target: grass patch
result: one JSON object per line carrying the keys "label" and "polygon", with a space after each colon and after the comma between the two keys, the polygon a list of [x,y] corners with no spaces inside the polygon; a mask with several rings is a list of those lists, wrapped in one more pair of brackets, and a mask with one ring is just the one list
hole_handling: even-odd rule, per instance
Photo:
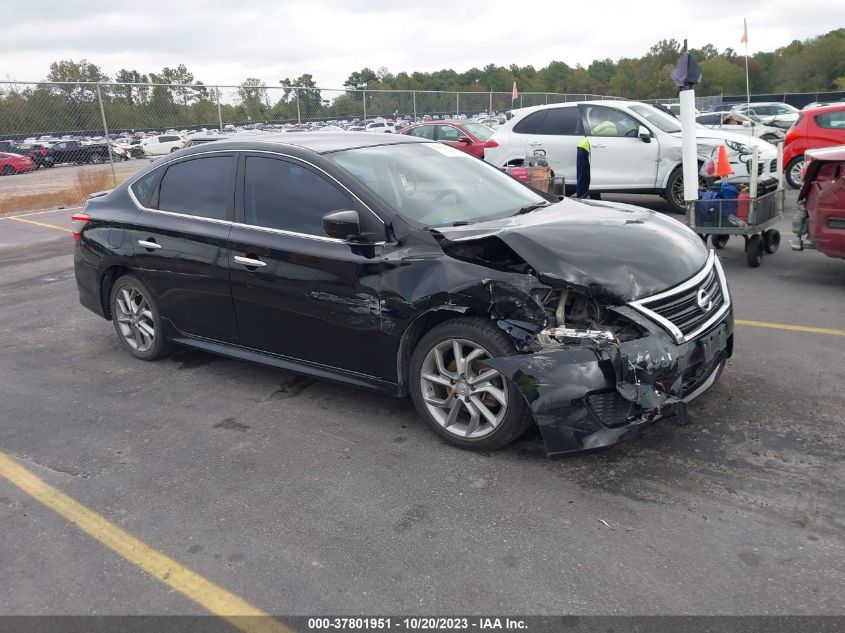
{"label": "grass patch", "polygon": [[[15,195],[0,199],[0,213],[5,213],[41,209],[46,209],[81,205],[93,193],[110,189],[114,187],[111,172],[107,166],[99,169],[79,169],[74,175],[74,181],[72,185],[50,192]],[[125,179],[118,176],[118,183]]]}

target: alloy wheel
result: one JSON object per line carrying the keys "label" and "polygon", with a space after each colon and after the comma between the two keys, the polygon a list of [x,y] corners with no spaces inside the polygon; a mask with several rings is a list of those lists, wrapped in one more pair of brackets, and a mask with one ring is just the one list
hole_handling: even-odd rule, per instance
{"label": "alloy wheel", "polygon": [[115,298],[115,318],[125,342],[133,349],[140,352],[146,352],[152,347],[155,341],[156,333],[153,315],[147,300],[139,290],[132,286],[123,286]]}
{"label": "alloy wheel", "polygon": [[482,361],[492,358],[486,349],[467,339],[448,339],[439,343],[429,351],[423,362],[420,374],[420,387],[426,408],[437,423],[450,433],[461,438],[477,439],[489,435],[502,423],[508,411],[508,394],[504,380],[498,372],[483,365]]}
{"label": "alloy wheel", "polygon": [[790,169],[790,173],[789,175],[792,182],[798,184],[799,188],[802,183],[802,174],[804,165],[804,161],[800,160],[795,162]]}

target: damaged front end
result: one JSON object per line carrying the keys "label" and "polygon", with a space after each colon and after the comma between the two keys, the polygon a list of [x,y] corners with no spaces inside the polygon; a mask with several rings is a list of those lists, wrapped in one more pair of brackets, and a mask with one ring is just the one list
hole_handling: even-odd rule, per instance
{"label": "damaged front end", "polygon": [[712,251],[703,269],[691,279],[659,294],[611,307],[592,295],[567,288],[549,290],[540,300],[554,326],[537,328],[522,321],[499,320],[499,326],[509,333],[525,353],[484,361],[514,384],[530,406],[549,455],[605,447],[631,437],[647,424],[673,415],[684,425],[687,421],[686,404],[715,383],[732,351],[733,320],[731,302],[723,271]]}

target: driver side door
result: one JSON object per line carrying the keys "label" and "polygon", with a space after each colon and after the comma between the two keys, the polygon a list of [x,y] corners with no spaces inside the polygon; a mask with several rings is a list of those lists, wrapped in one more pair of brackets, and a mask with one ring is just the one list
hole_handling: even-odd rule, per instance
{"label": "driver side door", "polygon": [[603,105],[595,105],[587,103],[579,105],[582,114],[584,129],[591,145],[591,189],[654,189],[656,185],[659,156],[659,145],[656,137],[651,138],[649,143],[639,138],[638,131],[642,124],[636,119],[619,109]]}
{"label": "driver side door", "polygon": [[326,236],[321,221],[325,214],[340,210],[358,210],[363,227],[384,230],[380,220],[354,199],[351,194],[323,171],[292,158],[265,154],[248,154],[241,159],[239,167],[236,218],[230,236],[230,278],[240,344],[253,349],[319,366],[330,367],[395,380],[395,358],[385,354],[386,337],[381,330],[379,287],[382,244],[362,245]]}

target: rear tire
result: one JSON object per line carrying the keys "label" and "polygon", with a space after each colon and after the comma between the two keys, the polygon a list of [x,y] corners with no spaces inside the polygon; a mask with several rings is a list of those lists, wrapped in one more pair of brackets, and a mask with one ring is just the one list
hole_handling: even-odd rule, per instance
{"label": "rear tire", "polygon": [[103,161],[103,157],[99,154],[92,154],[89,160],[91,164],[101,164]]}
{"label": "rear tire", "polygon": [[793,158],[787,165],[785,171],[785,178],[790,187],[794,189],[800,189],[803,183],[801,175],[804,162],[804,155]]}
{"label": "rear tire", "polygon": [[718,250],[725,248],[728,242],[729,236],[727,235],[711,235],[711,242],[714,248]]}
{"label": "rear tire", "polygon": [[123,347],[138,359],[150,361],[166,357],[170,352],[170,345],[165,336],[157,306],[152,293],[136,276],[129,274],[120,277],[115,283],[110,294],[110,305],[112,318],[117,335]]}
{"label": "rear tire", "polygon": [[750,236],[746,244],[745,253],[746,251],[747,262],[749,267],[754,268],[758,267],[762,264],[763,250],[763,240],[760,234],[755,234]]}
{"label": "rear tire", "polygon": [[683,188],[683,177],[682,168],[678,167],[670,174],[664,194],[669,210],[673,213],[682,214],[686,211]]}
{"label": "rear tire", "polygon": [[418,412],[438,435],[448,443],[459,448],[475,450],[494,450],[505,446],[520,436],[531,423],[532,417],[522,394],[507,378],[481,364],[485,358],[515,355],[517,351],[509,337],[489,321],[479,318],[466,317],[448,321],[434,328],[424,335],[415,348],[410,361],[409,381],[412,398]]}

